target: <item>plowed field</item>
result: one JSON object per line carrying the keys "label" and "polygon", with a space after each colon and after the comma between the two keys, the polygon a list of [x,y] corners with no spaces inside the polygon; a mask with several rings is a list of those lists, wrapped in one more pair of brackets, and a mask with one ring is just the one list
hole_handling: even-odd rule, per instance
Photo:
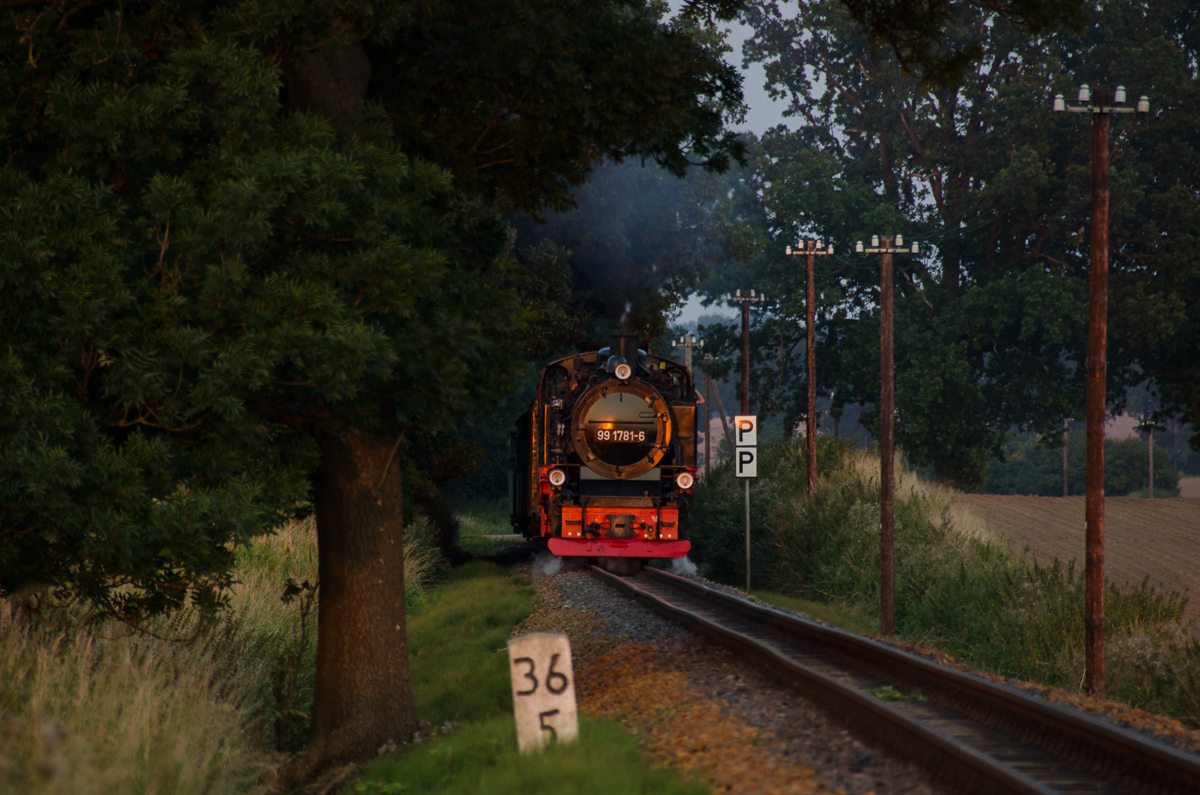
{"label": "plowed field", "polygon": [[[1176,498],[1150,500],[1124,497],[1110,497],[1105,499],[1105,572],[1108,583],[1137,585],[1147,578],[1158,590],[1189,592],[1186,619],[1192,621],[1193,631],[1200,630],[1200,500]],[[1085,497],[1064,498],[998,495],[960,495],[960,501],[985,520],[991,533],[1010,539],[1018,550],[1027,545],[1040,563],[1047,563],[1056,557],[1065,564],[1074,558],[1076,571],[1082,574],[1085,560]]]}

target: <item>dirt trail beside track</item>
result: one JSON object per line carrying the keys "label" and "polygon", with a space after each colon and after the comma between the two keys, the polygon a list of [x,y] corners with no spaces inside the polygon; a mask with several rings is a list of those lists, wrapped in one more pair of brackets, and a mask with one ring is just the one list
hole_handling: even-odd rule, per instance
{"label": "dirt trail beside track", "polygon": [[[1184,619],[1192,622],[1192,630],[1200,633],[1200,499],[1171,498],[1150,500],[1124,497],[1110,497],[1105,499],[1105,572],[1108,583],[1137,586],[1148,577],[1150,585],[1159,590],[1188,592],[1189,601]],[[991,533],[1010,539],[1017,550],[1027,545],[1039,563],[1048,563],[1057,557],[1064,565],[1074,558],[1076,572],[1082,576],[1085,557],[1085,497],[1062,498],[1000,495],[959,495],[960,503],[985,520]]]}

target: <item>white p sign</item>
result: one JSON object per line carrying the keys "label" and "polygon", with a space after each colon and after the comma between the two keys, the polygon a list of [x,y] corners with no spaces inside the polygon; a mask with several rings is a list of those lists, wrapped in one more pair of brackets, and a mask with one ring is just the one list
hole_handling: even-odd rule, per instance
{"label": "white p sign", "polygon": [[524,753],[543,748],[549,741],[572,742],[578,734],[578,720],[569,637],[559,633],[534,633],[509,640],[507,644],[519,749]]}
{"label": "white p sign", "polygon": [[734,439],[735,443],[734,458],[736,476],[740,478],[756,478],[757,464],[757,415],[738,415],[734,417],[735,432]]}
{"label": "white p sign", "polygon": [[757,419],[756,415],[736,415],[734,418],[735,430],[734,442],[736,447],[753,447],[757,445]]}
{"label": "white p sign", "polygon": [[740,447],[735,449],[735,460],[736,476],[740,478],[745,477],[752,478],[756,477],[757,463],[757,447]]}

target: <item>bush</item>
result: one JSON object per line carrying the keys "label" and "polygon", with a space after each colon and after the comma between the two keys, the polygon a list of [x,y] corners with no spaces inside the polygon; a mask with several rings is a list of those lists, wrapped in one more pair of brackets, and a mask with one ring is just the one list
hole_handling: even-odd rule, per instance
{"label": "bush", "polygon": [[[956,503],[953,491],[924,481],[898,465],[895,510],[895,624],[898,637],[945,651],[985,671],[1078,690],[1083,672],[1083,584],[1072,563],[1039,566],[1001,540],[989,538],[981,522]],[[751,489],[752,509],[757,515],[754,572],[760,572],[766,586],[785,594],[821,601],[879,616],[879,471],[877,458],[828,445],[819,451],[822,479],[814,496],[806,495],[802,441],[785,440],[760,450],[760,477]],[[1179,629],[1185,601],[1176,595],[1158,594],[1144,584],[1141,588],[1107,591],[1108,693],[1200,726],[1200,644]],[[727,472],[717,471],[698,493],[695,555],[714,577],[740,586],[738,561],[727,558],[742,532],[731,519],[741,500]]]}
{"label": "bush", "polygon": [[[717,581],[745,585],[745,481],[734,476],[732,461],[726,461],[710,469],[697,482],[695,504],[689,515],[687,532],[692,544],[691,557],[704,565],[704,574]],[[777,559],[773,529],[780,519],[779,511],[787,505],[790,495],[805,494],[807,487],[807,458],[803,440],[780,440],[759,448],[758,477],[750,480],[752,573],[755,584],[775,582]],[[817,456],[819,477],[826,478],[842,468],[852,449],[853,441],[818,438]]]}
{"label": "bush", "polygon": [[[990,465],[984,491],[991,494],[1013,494],[1062,497],[1062,448],[1041,447],[1038,439],[1030,436],[1005,443],[1005,462],[993,461]],[[1135,439],[1105,440],[1105,492],[1107,496],[1146,496],[1148,479],[1148,453],[1146,443]],[[1085,494],[1085,432],[1071,431],[1068,441],[1068,486],[1070,495],[1079,496]],[[1178,474],[1171,464],[1169,450],[1155,444],[1155,497],[1177,496],[1179,492]]]}

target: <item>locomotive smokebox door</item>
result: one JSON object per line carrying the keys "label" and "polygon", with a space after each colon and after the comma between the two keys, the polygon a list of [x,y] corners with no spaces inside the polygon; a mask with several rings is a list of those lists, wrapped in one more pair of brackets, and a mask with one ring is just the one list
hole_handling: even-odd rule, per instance
{"label": "locomotive smokebox door", "polygon": [[672,441],[672,425],[668,404],[653,387],[639,381],[619,382],[609,380],[592,387],[577,402],[572,419],[572,447],[586,467],[606,477],[617,479],[635,478],[651,470],[662,460]]}

